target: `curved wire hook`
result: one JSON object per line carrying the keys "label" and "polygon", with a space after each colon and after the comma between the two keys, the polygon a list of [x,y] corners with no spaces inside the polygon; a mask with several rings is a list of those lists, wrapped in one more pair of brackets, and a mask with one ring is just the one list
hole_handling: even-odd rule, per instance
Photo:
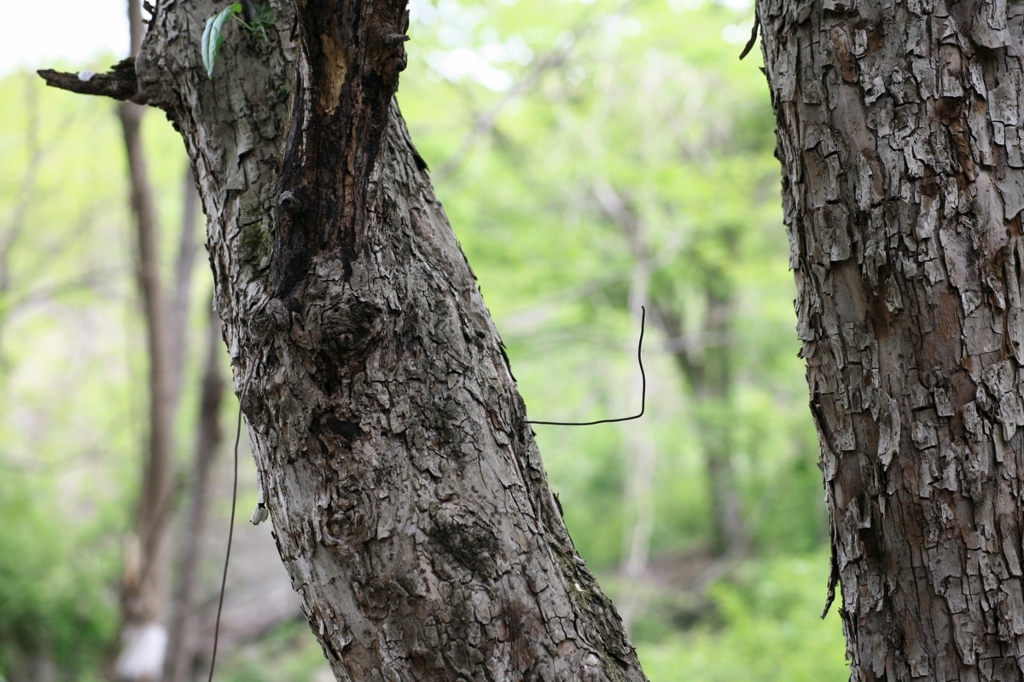
{"label": "curved wire hook", "polygon": [[637,359],[642,379],[642,399],[640,411],[636,415],[618,418],[604,419],[587,422],[573,422],[541,421],[527,420],[526,423],[531,424],[563,426],[588,426],[600,424],[623,422],[638,419],[644,415],[645,411],[646,387],[646,377],[642,360],[642,347],[644,335],[645,319],[646,311],[644,306],[641,306],[642,315],[641,320],[641,327],[637,351]]}

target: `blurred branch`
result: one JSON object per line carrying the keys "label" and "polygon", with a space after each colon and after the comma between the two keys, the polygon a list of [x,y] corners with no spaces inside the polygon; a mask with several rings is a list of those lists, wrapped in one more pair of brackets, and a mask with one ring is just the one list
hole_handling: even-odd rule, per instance
{"label": "blurred branch", "polygon": [[588,36],[604,21],[609,17],[618,15],[624,12],[633,4],[633,0],[627,0],[615,10],[604,16],[595,18],[589,17],[577,23],[575,27],[569,31],[574,38],[556,46],[547,52],[541,59],[534,61],[530,69],[505,94],[490,110],[474,116],[475,124],[463,138],[458,148],[441,166],[432,178],[436,185],[449,177],[460,167],[471,150],[479,139],[493,132],[498,117],[507,106],[534,89],[545,73],[562,67],[568,60],[574,47],[584,38]]}
{"label": "blurred branch", "polygon": [[39,122],[40,116],[37,92],[26,80],[26,102],[28,113],[28,126],[26,132],[27,144],[29,151],[29,161],[21,181],[15,206],[10,219],[8,228],[0,235],[0,373],[6,368],[3,352],[3,335],[5,323],[14,304],[8,299],[11,287],[10,257],[12,250],[24,227],[25,217],[30,201],[42,156],[42,151],[39,139]]}
{"label": "blurred branch", "polygon": [[91,289],[95,291],[102,291],[102,287],[119,279],[120,271],[113,269],[98,269],[88,270],[76,277],[49,285],[36,288],[12,299],[8,310],[8,314],[19,313],[32,306],[36,306],[51,302],[64,296],[79,293],[83,289]]}
{"label": "blurred branch", "polygon": [[[681,353],[696,353],[709,348],[721,348],[735,345],[737,341],[735,335],[728,331],[722,332],[703,332],[692,334],[681,334],[677,336],[666,338],[664,342],[665,348],[674,354]],[[678,322],[672,323],[662,318],[659,324],[664,331],[668,328],[678,328]]]}
{"label": "blurred branch", "polygon": [[536,305],[504,316],[500,322],[503,336],[513,335],[532,336],[542,329],[550,319],[556,315],[559,308],[590,298],[610,285],[623,281],[625,277],[614,275],[600,279],[594,279],[570,286],[550,294],[539,300]]}
{"label": "blurred branch", "polygon": [[471,129],[463,138],[458,148],[444,163],[434,175],[433,182],[438,183],[443,182],[459,168],[477,141],[492,131],[499,115],[508,105],[531,90],[537,83],[544,72],[561,66],[568,59],[569,47],[554,49],[541,60],[535,63],[525,76],[511,88],[499,102],[486,113],[474,115],[475,123]]}
{"label": "blurred branch", "polygon": [[38,70],[37,74],[45,80],[48,86],[80,94],[104,96],[123,101],[131,101],[137,104],[145,104],[145,99],[138,91],[138,84],[135,69],[135,61],[134,56],[121,61],[105,74],[97,74],[87,71],[71,73],[46,69]]}

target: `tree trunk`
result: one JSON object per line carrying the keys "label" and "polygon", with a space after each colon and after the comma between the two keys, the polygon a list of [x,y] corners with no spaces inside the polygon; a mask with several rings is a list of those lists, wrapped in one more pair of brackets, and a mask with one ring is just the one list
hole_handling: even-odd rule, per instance
{"label": "tree trunk", "polygon": [[275,3],[276,21],[265,42],[236,23],[225,24],[226,41],[210,80],[198,60],[204,20],[223,9],[208,2],[159,3],[133,72],[124,66],[87,82],[45,72],[50,82],[80,91],[129,97],[163,107],[185,138],[209,221],[208,246],[238,390],[280,552],[338,680],[645,680],[614,609],[576,554],[555,503],[498,335],[392,98],[405,60],[406,3],[396,0],[358,3],[309,1],[294,7]]}
{"label": "tree trunk", "polygon": [[[697,421],[711,488],[713,533],[712,549],[717,556],[741,557],[749,552],[750,536],[737,483],[734,465],[733,409],[733,354],[729,339],[735,308],[734,294],[721,273],[706,273],[703,291],[706,309],[701,337],[697,344],[701,346],[696,363],[689,348],[678,349],[673,353],[697,398]],[[680,338],[683,332],[678,315],[664,306],[657,306],[664,326],[676,332],[669,338]]]}
{"label": "tree trunk", "polygon": [[125,572],[123,590],[123,649],[117,665],[118,677],[125,679],[158,679],[167,634],[162,622],[165,616],[170,554],[169,527],[174,478],[173,463],[173,419],[167,345],[166,313],[161,292],[156,246],[155,212],[148,183],[139,130],[143,108],[127,101],[121,105],[120,113],[130,162],[133,210],[136,216],[139,249],[138,278],[143,304],[149,364],[148,400],[149,406],[149,439],[143,463],[135,532],[126,541]]}
{"label": "tree trunk", "polygon": [[181,404],[181,394],[186,374],[189,321],[192,303],[193,273],[198,250],[197,235],[198,193],[193,179],[195,174],[188,167],[182,179],[182,212],[179,237],[173,277],[173,291],[167,294],[169,330],[168,340],[169,348],[169,371],[171,379],[171,403],[175,417]]}
{"label": "tree trunk", "polygon": [[157,680],[162,667],[166,640],[165,617],[170,555],[169,521],[173,488],[173,415],[168,357],[167,317],[160,285],[155,207],[148,179],[140,132],[143,107],[126,101],[119,109],[129,159],[132,205],[137,224],[138,252],[137,276],[142,296],[149,364],[148,400],[149,406],[149,438],[143,464],[135,531],[126,542],[125,572],[122,599],[123,603],[122,648],[116,667],[118,678],[130,680]]}
{"label": "tree trunk", "polygon": [[817,427],[833,541],[833,577],[842,583],[842,614],[854,680],[1024,680],[1024,605],[1021,556],[1022,512],[1024,331],[1021,296],[1024,260],[1020,212],[1024,204],[1024,166],[1018,122],[1022,109],[1022,15],[1018,5],[973,1],[950,4],[867,0],[863,2],[760,0],[758,6],[767,74],[778,121],[778,154],[783,166],[783,198],[798,292],[798,328]]}

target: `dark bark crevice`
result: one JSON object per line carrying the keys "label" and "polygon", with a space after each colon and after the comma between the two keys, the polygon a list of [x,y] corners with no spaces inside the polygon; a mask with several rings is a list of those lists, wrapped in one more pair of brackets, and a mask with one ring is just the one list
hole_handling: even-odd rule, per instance
{"label": "dark bark crevice", "polygon": [[357,4],[326,2],[310,2],[301,14],[294,86],[287,143],[284,149],[278,183],[278,211],[272,275],[279,299],[292,300],[296,285],[305,278],[312,259],[321,252],[334,251],[340,254],[348,275],[362,243],[370,175],[378,156],[400,72],[408,61],[404,49],[409,18],[403,2]]}

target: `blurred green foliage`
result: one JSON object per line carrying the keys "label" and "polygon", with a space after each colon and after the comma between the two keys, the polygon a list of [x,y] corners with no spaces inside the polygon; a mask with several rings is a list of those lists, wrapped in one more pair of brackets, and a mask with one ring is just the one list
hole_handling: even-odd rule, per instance
{"label": "blurred green foliage", "polygon": [[[651,680],[846,680],[839,619],[817,620],[825,593],[827,527],[802,364],[797,358],[789,250],[781,220],[772,115],[756,52],[741,63],[736,58],[748,33],[753,10],[745,4],[693,0],[506,2],[413,2],[409,69],[402,75],[399,103],[501,332],[532,419],[587,420],[632,413],[637,408],[635,353],[637,319],[628,306],[638,287],[637,252],[609,210],[609,195],[617,198],[642,228],[651,259],[645,290],[682,321],[677,339],[648,317],[648,414],[641,422],[586,428],[536,427],[538,443],[577,548],[616,599],[638,589],[621,572],[645,502],[651,503],[650,576],[631,632]],[[92,679],[108,663],[115,641],[121,533],[129,526],[143,436],[145,358],[135,292],[123,151],[112,103],[47,90],[30,74],[13,74],[0,81],[0,248],[0,331],[0,674],[13,679],[19,665],[36,655],[55,661],[65,679]],[[312,680],[322,674],[322,654],[305,627],[285,624],[261,642],[224,655],[225,680]],[[721,439],[750,540],[743,562],[716,564],[708,455]],[[144,126],[164,226],[178,225],[184,157],[180,140],[159,115],[150,115]],[[638,432],[651,443],[657,457],[646,501],[627,495]],[[682,363],[726,363],[727,394],[709,399]],[[728,300],[729,318],[717,335],[707,334],[711,300]],[[186,403],[179,418],[184,468],[193,411]],[[721,565],[721,577],[705,591],[693,574]],[[164,253],[173,254],[174,230],[166,229]],[[209,289],[209,275],[200,268],[196,288]]]}
{"label": "blurred green foliage", "polygon": [[[132,459],[131,426],[124,418],[127,394],[131,389],[124,366],[123,308],[106,306],[119,285],[109,274],[125,266],[116,246],[125,238],[117,232],[119,218],[125,215],[115,123],[110,105],[68,101],[39,87],[36,77],[17,73],[0,81],[0,158],[4,170],[0,177],[0,671],[13,679],[54,663],[69,680],[94,678],[117,637],[118,534],[128,513],[127,499],[118,489],[125,477],[117,470]],[[112,155],[109,171],[96,174],[96,159]]]}
{"label": "blurred green foliage", "polygon": [[[258,641],[241,646],[229,654],[219,667],[224,682],[279,682],[283,680],[308,680],[323,679],[324,655],[306,624],[293,621],[283,623]],[[330,675],[325,678],[331,681],[334,676]]]}
{"label": "blurred green foliage", "polygon": [[0,670],[29,665],[36,656],[48,656],[62,669],[75,676],[96,670],[116,635],[116,603],[107,589],[108,581],[117,576],[117,567],[103,549],[104,531],[93,524],[69,534],[59,512],[52,507],[58,491],[40,486],[13,472],[6,471],[0,482],[0,603]]}
{"label": "blurred green foliage", "polygon": [[638,651],[646,673],[653,682],[687,682],[693,680],[709,682],[817,682],[825,680],[847,680],[850,673],[844,657],[845,646],[837,613],[834,608],[823,622],[817,617],[822,605],[821,588],[827,576],[827,554],[821,553],[801,558],[789,558],[751,563],[732,581],[717,583],[710,592],[717,609],[717,622],[701,624],[687,632],[672,634],[654,641],[638,643]]}

